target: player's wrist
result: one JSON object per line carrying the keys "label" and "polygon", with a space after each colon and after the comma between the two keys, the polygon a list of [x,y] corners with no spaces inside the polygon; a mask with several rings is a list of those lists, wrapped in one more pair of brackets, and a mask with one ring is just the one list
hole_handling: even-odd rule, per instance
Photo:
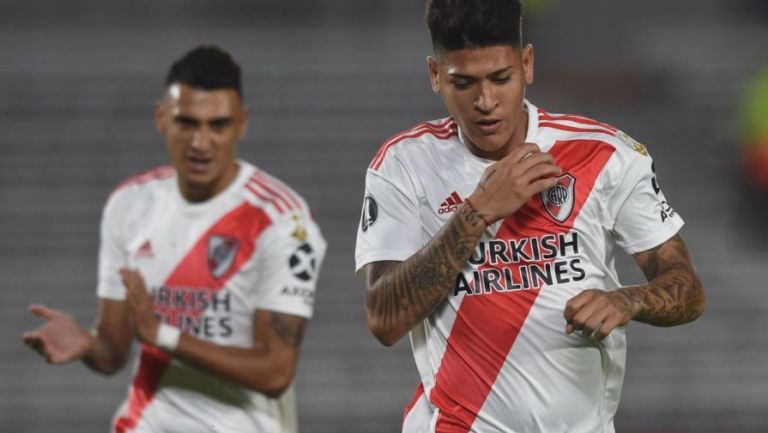
{"label": "player's wrist", "polygon": [[486,210],[487,206],[484,201],[476,196],[476,194],[474,194],[466,199],[465,200],[465,204],[471,211],[479,216],[486,226],[489,226],[497,220]]}
{"label": "player's wrist", "polygon": [[619,289],[615,292],[624,296],[629,304],[630,308],[630,320],[634,320],[642,314],[644,307],[639,291],[641,286],[631,286],[629,287],[624,287]]}
{"label": "player's wrist", "polygon": [[154,341],[155,346],[166,352],[172,352],[177,348],[181,337],[181,331],[177,328],[163,322],[159,322],[156,329],[156,335]]}

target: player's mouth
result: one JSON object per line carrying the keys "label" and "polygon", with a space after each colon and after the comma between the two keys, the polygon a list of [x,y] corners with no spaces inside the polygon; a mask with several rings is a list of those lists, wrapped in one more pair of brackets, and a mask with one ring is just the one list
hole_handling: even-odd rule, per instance
{"label": "player's mouth", "polygon": [[496,133],[500,129],[501,125],[501,120],[492,118],[485,118],[474,122],[478,129],[485,135],[490,135]]}
{"label": "player's mouth", "polygon": [[192,173],[201,174],[205,174],[213,161],[213,157],[205,157],[189,155],[187,158],[189,168]]}

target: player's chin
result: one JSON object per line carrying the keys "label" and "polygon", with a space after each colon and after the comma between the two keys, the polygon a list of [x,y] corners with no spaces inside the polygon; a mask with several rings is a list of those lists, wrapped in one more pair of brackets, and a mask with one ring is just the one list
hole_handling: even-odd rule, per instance
{"label": "player's chin", "polygon": [[203,188],[208,186],[213,183],[215,179],[215,175],[210,171],[203,172],[197,171],[183,170],[185,171],[178,173],[182,181],[189,186]]}
{"label": "player's chin", "polygon": [[483,134],[472,134],[475,136],[470,138],[473,145],[484,152],[491,154],[491,153],[495,153],[501,149],[506,145],[507,140],[503,134],[498,133],[489,135]]}

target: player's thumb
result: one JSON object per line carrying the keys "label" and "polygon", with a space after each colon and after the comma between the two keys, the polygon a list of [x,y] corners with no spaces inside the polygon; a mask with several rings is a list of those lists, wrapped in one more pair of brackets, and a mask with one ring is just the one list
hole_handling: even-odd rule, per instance
{"label": "player's thumb", "polygon": [[51,309],[40,304],[33,304],[29,306],[29,311],[39,317],[47,319],[51,319],[55,317],[59,314],[56,310]]}

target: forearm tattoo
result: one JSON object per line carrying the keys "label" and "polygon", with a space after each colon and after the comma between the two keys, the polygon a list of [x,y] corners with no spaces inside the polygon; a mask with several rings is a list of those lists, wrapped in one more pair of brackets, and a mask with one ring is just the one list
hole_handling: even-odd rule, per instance
{"label": "forearm tattoo", "polygon": [[374,264],[369,270],[369,289],[366,296],[367,311],[375,317],[383,328],[396,328],[408,330],[431,312],[454,286],[457,276],[474,250],[485,228],[481,214],[465,204],[459,208],[457,212],[429,243],[421,250],[403,262],[384,262]]}
{"label": "forearm tattoo", "polygon": [[305,325],[305,320],[299,317],[272,312],[270,322],[273,329],[277,334],[285,343],[294,348],[299,348],[302,342]]}
{"label": "forearm tattoo", "polygon": [[644,285],[623,289],[622,292],[627,295],[633,305],[637,305],[639,312],[635,320],[658,326],[673,326],[689,322],[699,317],[703,311],[705,303],[705,297],[702,285],[691,265],[687,250],[681,238],[677,235],[657,248],[638,255],[638,262],[649,283]]}

